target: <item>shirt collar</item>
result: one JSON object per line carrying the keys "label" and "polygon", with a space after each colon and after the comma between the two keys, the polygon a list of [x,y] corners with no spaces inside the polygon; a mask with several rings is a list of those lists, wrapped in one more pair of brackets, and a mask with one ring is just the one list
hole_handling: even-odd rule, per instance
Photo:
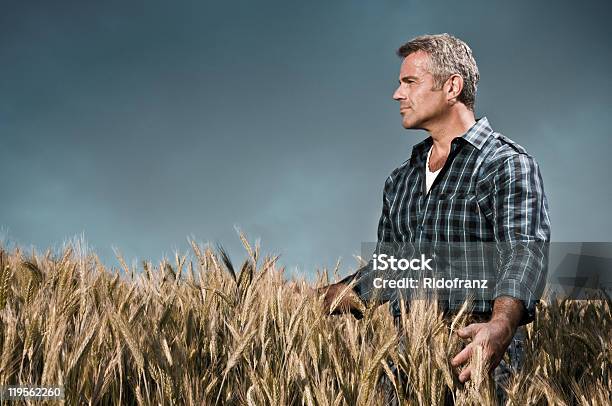
{"label": "shirt collar", "polygon": [[[474,146],[476,149],[481,150],[488,138],[493,132],[488,120],[485,116],[476,121],[476,123],[463,135],[456,138],[460,138]],[[424,160],[429,149],[433,143],[432,137],[430,136],[413,147],[411,159],[419,162]]]}
{"label": "shirt collar", "polygon": [[467,141],[479,150],[481,150],[489,135],[491,135],[493,132],[488,120],[487,117],[482,117],[461,137]]}

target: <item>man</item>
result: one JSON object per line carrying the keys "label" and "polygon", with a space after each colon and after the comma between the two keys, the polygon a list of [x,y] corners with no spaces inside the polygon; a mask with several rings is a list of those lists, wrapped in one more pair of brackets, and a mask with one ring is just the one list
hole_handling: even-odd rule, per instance
{"label": "man", "polygon": [[[547,203],[537,162],[522,147],[506,137],[493,131],[486,117],[475,120],[474,107],[479,73],[470,48],[462,41],[447,34],[419,36],[400,47],[397,53],[403,59],[400,70],[399,85],[392,97],[398,102],[404,129],[425,129],[431,136],[414,146],[411,158],[393,171],[385,183],[382,214],[378,226],[378,245],[391,243],[410,244],[426,242],[445,243],[492,242],[503,246],[496,261],[496,272],[491,301],[478,301],[474,310],[486,317],[482,323],[470,324],[458,332],[459,337],[473,340],[450,361],[453,366],[466,365],[476,345],[480,345],[492,370],[500,363],[519,326],[533,320],[538,293],[543,286],[547,255],[542,245],[550,241],[550,226]],[[345,295],[350,280],[356,280],[354,291],[361,300],[372,298],[372,262],[339,283],[326,287],[325,303],[327,312],[333,303],[336,310],[357,312],[361,302],[353,294]],[[469,380],[471,371],[465,367],[458,378],[462,382]],[[451,303],[447,309],[456,310]]]}

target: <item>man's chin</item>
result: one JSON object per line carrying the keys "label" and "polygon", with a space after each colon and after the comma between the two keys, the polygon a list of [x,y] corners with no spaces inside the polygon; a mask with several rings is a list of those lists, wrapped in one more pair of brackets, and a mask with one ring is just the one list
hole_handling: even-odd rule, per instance
{"label": "man's chin", "polygon": [[402,125],[405,129],[424,130],[424,124],[423,120],[407,119],[409,118],[404,117],[402,121]]}
{"label": "man's chin", "polygon": [[406,129],[417,129],[418,127],[417,123],[411,121],[403,120],[402,122],[402,126]]}

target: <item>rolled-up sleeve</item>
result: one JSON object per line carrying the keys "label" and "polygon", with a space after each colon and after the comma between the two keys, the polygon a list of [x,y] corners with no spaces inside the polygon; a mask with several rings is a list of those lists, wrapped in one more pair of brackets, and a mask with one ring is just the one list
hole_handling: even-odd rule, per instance
{"label": "rolled-up sleeve", "polygon": [[510,296],[522,301],[527,311],[522,324],[532,321],[535,314],[535,309],[546,283],[548,260],[548,245],[550,241],[550,225],[547,200],[544,191],[542,179],[538,165],[531,156],[522,153],[513,155],[502,162],[498,167],[492,182],[493,189],[491,195],[492,201],[494,233],[498,251],[497,276],[493,297]]}

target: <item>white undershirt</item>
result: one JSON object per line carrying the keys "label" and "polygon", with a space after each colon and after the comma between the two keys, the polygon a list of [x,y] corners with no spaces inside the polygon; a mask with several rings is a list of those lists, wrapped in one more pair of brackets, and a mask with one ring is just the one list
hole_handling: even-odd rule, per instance
{"label": "white undershirt", "polygon": [[434,181],[439,173],[441,169],[441,168],[434,172],[431,172],[429,168],[429,163],[430,157],[433,147],[434,146],[432,146],[429,151],[427,156],[426,167],[426,188],[428,193]]}

